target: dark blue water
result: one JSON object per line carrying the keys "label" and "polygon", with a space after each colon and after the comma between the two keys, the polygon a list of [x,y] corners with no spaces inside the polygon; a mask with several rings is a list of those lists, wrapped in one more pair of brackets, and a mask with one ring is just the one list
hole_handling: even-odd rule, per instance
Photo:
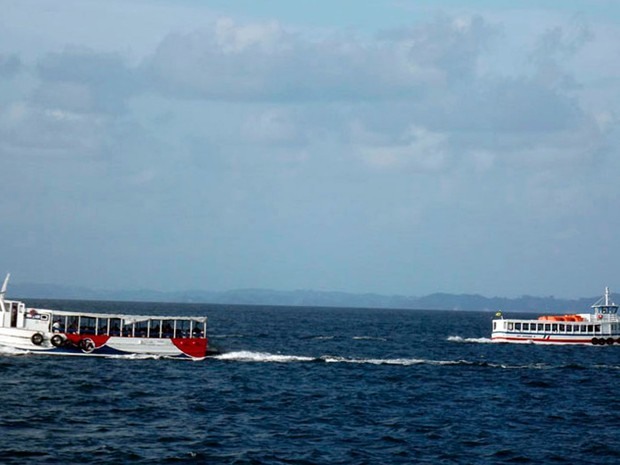
{"label": "dark blue water", "polygon": [[[179,314],[209,314],[211,342],[225,352],[222,356],[199,362],[146,358],[85,358],[0,354],[0,463],[193,464],[388,464],[392,463],[465,464],[523,463],[620,464],[619,427],[620,346],[558,346],[488,344],[492,313],[463,312],[243,307],[176,306]],[[92,310],[175,313],[165,305],[54,302],[48,306]]]}

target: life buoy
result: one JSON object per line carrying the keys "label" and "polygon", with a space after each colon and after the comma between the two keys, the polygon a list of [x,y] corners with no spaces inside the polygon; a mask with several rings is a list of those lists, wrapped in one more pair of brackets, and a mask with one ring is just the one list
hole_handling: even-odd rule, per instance
{"label": "life buoy", "polygon": [[86,338],[79,341],[79,347],[83,352],[88,353],[92,352],[95,348],[95,345],[92,339]]}
{"label": "life buoy", "polygon": [[606,339],[606,344],[609,345],[613,345],[614,343],[614,339],[610,337]]}
{"label": "life buoy", "polygon": [[602,314],[598,314],[597,317],[598,319],[602,319],[603,317],[603,315]]}
{"label": "life buoy", "polygon": [[51,344],[56,347],[59,347],[63,346],[65,341],[63,337],[57,334],[51,338]]}
{"label": "life buoy", "polygon": [[594,345],[598,345],[599,343],[599,339],[597,338],[593,338],[592,337],[591,342]]}
{"label": "life buoy", "polygon": [[34,333],[31,338],[31,342],[35,345],[41,345],[43,342],[44,338],[42,334],[40,333]]}

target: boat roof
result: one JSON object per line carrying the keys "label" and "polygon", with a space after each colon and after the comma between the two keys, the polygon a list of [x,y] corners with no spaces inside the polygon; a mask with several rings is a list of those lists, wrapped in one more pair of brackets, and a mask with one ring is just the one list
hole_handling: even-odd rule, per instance
{"label": "boat roof", "polygon": [[37,312],[41,312],[50,313],[54,316],[74,316],[96,318],[118,318],[128,322],[137,322],[151,320],[192,320],[202,322],[207,322],[207,316],[193,316],[171,315],[147,315],[125,314],[94,312],[87,312],[68,310],[60,310],[28,307],[28,310],[33,310]]}

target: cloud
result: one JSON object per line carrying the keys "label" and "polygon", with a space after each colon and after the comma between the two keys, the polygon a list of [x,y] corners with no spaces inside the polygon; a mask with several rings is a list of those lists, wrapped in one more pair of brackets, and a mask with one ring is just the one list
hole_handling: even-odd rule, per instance
{"label": "cloud", "polygon": [[[444,170],[447,164],[447,137],[442,134],[431,132],[424,128],[413,126],[401,135],[398,142],[390,144],[372,143],[359,148],[360,155],[367,164],[373,167],[395,169],[411,168],[415,171],[434,172]],[[368,139],[366,134],[364,138]]]}
{"label": "cloud", "polygon": [[69,48],[61,52],[47,53],[37,64],[37,70],[41,83],[41,87],[34,95],[33,101],[46,107],[65,108],[74,111],[113,114],[125,113],[127,100],[140,90],[137,72],[125,63],[121,55],[114,53],[103,53],[83,49]]}
{"label": "cloud", "polygon": [[15,54],[0,54],[0,78],[10,79],[16,76],[22,69],[22,64],[20,58]]}
{"label": "cloud", "polygon": [[575,88],[579,85],[574,78],[566,71],[564,63],[572,58],[589,42],[595,37],[589,27],[580,16],[576,16],[566,27],[556,26],[548,29],[539,36],[536,42],[535,47],[530,56],[532,62],[536,68],[536,80],[544,83],[548,86],[552,86],[567,89]]}
{"label": "cloud", "polygon": [[350,37],[309,38],[286,30],[277,23],[239,25],[229,20],[219,20],[210,27],[188,34],[173,34],[164,39],[154,54],[145,64],[145,73],[151,77],[155,86],[167,94],[187,98],[219,99],[234,101],[336,101],[398,98],[416,93],[415,82],[428,78],[410,67],[400,48],[380,41],[368,43]]}
{"label": "cloud", "polygon": [[16,103],[0,110],[0,152],[5,155],[24,157],[42,157],[56,159],[77,157],[79,160],[100,155],[100,149],[107,132],[106,122],[101,118],[87,116],[58,109],[44,109],[23,103]]}

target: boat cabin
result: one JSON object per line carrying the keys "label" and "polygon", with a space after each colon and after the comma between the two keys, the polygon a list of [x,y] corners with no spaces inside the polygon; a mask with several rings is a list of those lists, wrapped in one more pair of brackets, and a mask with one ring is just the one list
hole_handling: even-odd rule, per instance
{"label": "boat cabin", "polygon": [[166,338],[204,338],[206,333],[207,317],[194,317],[188,318],[168,316],[115,315],[82,313],[78,314],[72,312],[54,311],[52,317],[51,332],[84,335],[102,335],[115,337]]}
{"label": "boat cabin", "polygon": [[0,327],[23,329],[37,331],[44,333],[48,332],[83,335],[100,335],[122,337],[171,338],[204,338],[206,333],[207,317],[152,316],[100,314],[94,313],[81,313],[31,308],[27,308],[23,302],[6,300],[0,302]]}

